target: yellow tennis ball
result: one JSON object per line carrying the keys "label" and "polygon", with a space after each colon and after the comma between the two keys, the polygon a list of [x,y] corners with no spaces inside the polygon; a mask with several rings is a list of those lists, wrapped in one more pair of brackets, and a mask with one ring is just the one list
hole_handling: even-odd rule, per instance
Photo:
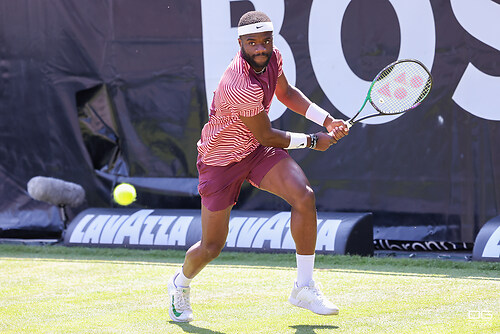
{"label": "yellow tennis ball", "polygon": [[136,197],[136,189],[130,184],[126,183],[122,183],[115,187],[115,188],[113,192],[113,197],[115,202],[119,204],[119,205],[126,206],[130,204],[135,201]]}

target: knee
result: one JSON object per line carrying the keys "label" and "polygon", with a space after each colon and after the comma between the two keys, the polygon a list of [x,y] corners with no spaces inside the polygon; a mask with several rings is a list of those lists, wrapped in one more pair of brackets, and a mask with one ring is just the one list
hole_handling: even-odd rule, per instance
{"label": "knee", "polygon": [[299,210],[315,210],[315,196],[314,192],[310,186],[306,186],[299,192],[298,192],[296,196],[294,196],[292,203],[290,203],[293,208]]}
{"label": "knee", "polygon": [[216,258],[220,255],[221,251],[224,246],[224,244],[221,245],[217,243],[211,243],[209,244],[202,244],[202,247],[205,258],[209,260],[212,260]]}

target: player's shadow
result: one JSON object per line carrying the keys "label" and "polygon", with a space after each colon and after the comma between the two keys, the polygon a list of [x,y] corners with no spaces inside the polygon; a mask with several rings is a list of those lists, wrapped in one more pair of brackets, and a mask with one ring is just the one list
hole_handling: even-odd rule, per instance
{"label": "player's shadow", "polygon": [[189,323],[182,323],[171,321],[169,321],[169,323],[174,324],[180,327],[181,330],[186,333],[205,334],[225,334],[225,333],[204,328],[195,326]]}
{"label": "player's shadow", "polygon": [[288,326],[296,330],[295,334],[315,334],[315,329],[327,329],[331,330],[338,329],[340,328],[338,326],[324,325],[295,325],[293,326]]}

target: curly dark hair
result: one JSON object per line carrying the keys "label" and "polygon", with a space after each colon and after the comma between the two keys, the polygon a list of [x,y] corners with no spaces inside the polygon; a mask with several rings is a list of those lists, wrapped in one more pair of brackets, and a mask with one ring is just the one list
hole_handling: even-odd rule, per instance
{"label": "curly dark hair", "polygon": [[242,15],[239,21],[238,26],[239,27],[255,23],[264,22],[271,22],[271,20],[265,13],[258,11],[251,11]]}

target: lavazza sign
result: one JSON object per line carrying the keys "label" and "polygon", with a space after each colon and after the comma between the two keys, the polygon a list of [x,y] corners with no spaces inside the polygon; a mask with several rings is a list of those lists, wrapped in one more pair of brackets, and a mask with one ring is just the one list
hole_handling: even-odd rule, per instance
{"label": "lavazza sign", "polygon": [[[161,210],[105,209],[95,208],[83,211],[71,223],[65,235],[65,245],[71,245],[141,248],[168,248],[187,249],[201,239],[201,216],[199,210]],[[295,250],[295,245],[290,232],[290,212],[257,212],[233,211],[230,221],[226,245],[226,249],[243,250],[269,250],[278,251]],[[328,215],[318,220],[317,244],[316,251],[329,252],[335,252],[335,238],[338,229],[343,220],[353,219],[352,215],[344,217],[333,214]]]}

